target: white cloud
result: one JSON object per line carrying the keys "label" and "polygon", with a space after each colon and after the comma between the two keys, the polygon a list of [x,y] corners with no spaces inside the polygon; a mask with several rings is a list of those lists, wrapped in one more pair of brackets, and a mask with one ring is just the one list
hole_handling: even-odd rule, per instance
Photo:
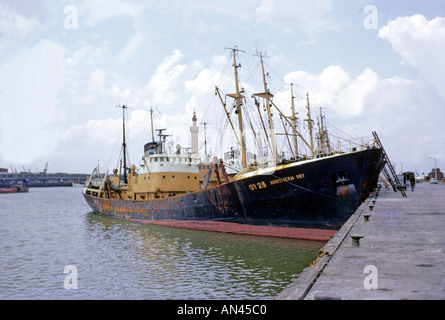
{"label": "white cloud", "polygon": [[441,98],[436,95],[430,85],[418,80],[411,80],[394,77],[389,79],[382,79],[366,103],[367,110],[362,121],[378,132],[389,155],[391,160],[398,164],[402,162],[406,164],[405,168],[424,170],[420,164],[425,163],[427,156],[439,156],[441,141],[445,141],[445,134],[441,128],[445,119],[444,114],[441,110]]}
{"label": "white cloud", "polygon": [[151,99],[153,104],[161,106],[163,108],[169,108],[173,107],[178,98],[178,93],[175,89],[180,80],[186,80],[182,78],[187,67],[183,64],[178,63],[182,57],[182,53],[178,50],[175,50],[171,55],[165,58],[163,62],[157,68],[148,85],[148,90],[150,93]]}
{"label": "white cloud", "polygon": [[78,64],[81,59],[91,50],[91,47],[89,46],[82,46],[76,50],[69,56],[68,56],[66,60],[69,67],[73,67],[77,64]]}
{"label": "white cloud", "polygon": [[116,63],[123,63],[130,59],[135,53],[139,47],[143,44],[145,38],[142,34],[138,33],[135,33],[118,55],[115,60]]}
{"label": "white cloud", "polygon": [[108,146],[112,143],[122,130],[122,121],[119,121],[119,119],[105,119],[97,120],[93,119],[93,120],[88,121],[83,131],[86,137],[85,141],[87,142],[88,147],[96,148],[101,145],[103,146],[104,144]]}
{"label": "white cloud", "polygon": [[311,102],[315,106],[327,108],[336,113],[337,115],[345,118],[356,117],[362,114],[365,106],[366,98],[375,88],[378,82],[378,75],[370,69],[365,69],[357,78],[353,78],[339,66],[331,66],[326,68],[318,75],[301,71],[291,72],[284,77],[285,83],[291,83],[298,84],[301,89],[309,93]]}
{"label": "white cloud", "polygon": [[333,4],[333,0],[305,0],[301,1],[277,0],[262,0],[260,4],[256,9],[256,21],[260,23],[265,23],[277,26],[288,32],[300,29],[310,33],[315,31],[319,31],[329,29],[336,28],[337,24],[330,14],[332,10]]}
{"label": "white cloud", "polygon": [[380,96],[376,101],[383,114],[378,120],[382,130],[392,135],[394,141],[392,147],[400,162],[407,161],[414,163],[426,163],[428,155],[443,159],[445,152],[444,146],[445,134],[442,128],[445,121],[445,94],[443,87],[445,80],[445,61],[442,56],[445,51],[445,18],[439,17],[428,21],[424,16],[418,14],[408,17],[400,17],[391,21],[379,30],[379,37],[389,41],[394,49],[402,58],[402,62],[416,68],[419,72],[419,78],[415,80],[410,80],[394,78],[382,83],[378,92]]}
{"label": "white cloud", "polygon": [[30,35],[34,30],[40,26],[38,19],[34,17],[30,18],[24,16],[18,13],[13,9],[3,4],[0,4],[0,34],[5,36],[11,38],[23,39]]}
{"label": "white cloud", "polygon": [[[89,172],[99,159],[103,167],[108,163],[110,167],[115,166],[119,152],[122,134],[122,112],[113,107],[120,102],[132,108],[128,110],[127,135],[130,157],[133,162],[138,163],[145,143],[151,140],[151,130],[149,112],[150,107],[154,108],[154,123],[155,129],[166,128],[165,134],[173,135],[167,140],[186,147],[190,145],[190,135],[189,128],[191,124],[192,112],[196,109],[200,122],[209,105],[209,101],[214,95],[214,86],[220,83],[222,78],[221,69],[227,65],[227,56],[216,56],[212,58],[207,69],[203,67],[204,63],[196,60],[182,63],[183,55],[179,50],[175,50],[160,63],[147,85],[142,86],[129,82],[115,74],[96,68],[87,74],[86,85],[73,91],[70,98],[67,102],[67,108],[73,112],[78,108],[83,111],[79,114],[77,124],[68,127],[60,140],[59,144],[53,155],[60,162],[72,161],[75,156],[77,165],[84,167],[79,171]],[[69,156],[65,151],[68,145],[71,152]],[[214,111],[210,110],[208,115],[213,115]],[[218,104],[218,112],[223,110]]]}
{"label": "white cloud", "polygon": [[142,6],[127,1],[117,0],[84,0],[79,6],[79,17],[84,24],[89,27],[92,27],[105,20],[120,16],[127,16],[134,17],[138,16],[141,12]]}
{"label": "white cloud", "polygon": [[408,17],[400,17],[390,22],[379,30],[379,37],[389,41],[394,49],[402,58],[404,62],[414,67],[419,71],[423,81],[429,83],[436,89],[438,94],[445,100],[445,93],[442,86],[445,82],[445,65],[443,57],[443,52],[445,52],[445,17],[438,17],[429,21],[423,16],[418,14]]}
{"label": "white cloud", "polygon": [[[299,94],[309,91],[312,107],[324,107],[327,115],[332,117],[336,124],[341,123],[341,128],[358,136],[370,136],[373,130],[377,131],[382,140],[391,160],[398,163],[403,161],[406,167],[414,167],[416,163],[423,162],[426,153],[434,156],[435,144],[425,146],[425,141],[432,142],[437,134],[436,128],[440,127],[440,117],[424,120],[426,114],[437,113],[437,97],[430,95],[431,87],[418,81],[394,77],[387,79],[380,78],[373,70],[366,69],[354,78],[340,66],[331,66],[326,68],[319,74],[313,74],[302,71],[291,72],[283,78],[286,83],[292,82],[298,85]],[[98,69],[90,73],[90,85],[97,88],[98,94],[105,96],[111,92],[126,94],[144,99],[151,99],[154,93],[159,105],[154,104],[162,113],[155,113],[155,128],[167,128],[166,134],[173,134],[173,142],[186,146],[190,145],[189,128],[191,121],[191,112],[196,108],[198,112],[199,121],[206,121],[222,110],[218,100],[210,106],[211,110],[203,117],[216,84],[234,89],[230,72],[221,84],[222,75],[220,71],[227,65],[227,57],[215,56],[208,68],[202,68],[203,63],[194,61],[181,64],[182,55],[179,51],[175,51],[159,65],[148,87],[127,89],[123,86],[117,87],[102,87],[104,72]],[[107,163],[111,169],[116,165],[121,141],[121,113],[117,113],[115,118],[88,120],[84,125],[71,128],[60,145],[61,149],[68,145],[80,154],[78,162],[86,165],[89,160],[90,171],[99,159],[103,168]],[[128,143],[132,162],[137,163],[142,153],[142,145],[151,140],[149,115],[147,110],[129,110],[128,133],[134,143]],[[211,127],[207,127],[208,149],[214,151],[218,149],[218,133]],[[284,111],[290,103],[290,93],[285,91],[275,93],[275,101]],[[183,95],[171,96],[172,92],[183,92]],[[305,97],[301,98],[299,106],[301,111]],[[201,126],[200,139],[202,145],[203,131]],[[200,70],[190,74],[186,70]],[[300,117],[305,118],[305,113],[301,112]]]}
{"label": "white cloud", "polygon": [[[167,128],[167,134],[174,134],[174,138],[184,146],[189,144],[188,126],[183,124],[190,122],[191,115],[184,115],[184,107],[188,98],[183,94],[187,80],[196,74],[192,72],[189,76],[186,70],[196,70],[202,67],[199,63],[193,62],[188,65],[179,63],[182,57],[181,51],[176,50],[161,62],[147,85],[137,84],[116,73],[98,68],[93,69],[86,73],[77,74],[76,69],[69,69],[74,75],[69,82],[81,82],[78,86],[70,91],[63,107],[70,111],[70,116],[74,115],[75,123],[68,125],[58,142],[57,148],[52,155],[59,163],[75,162],[78,167],[82,167],[81,172],[89,172],[99,159],[103,167],[115,167],[122,141],[122,111],[115,107],[120,103],[128,106],[127,121],[127,143],[130,154],[130,159],[137,164],[143,151],[143,145],[151,139],[151,131],[148,109],[153,106],[162,113],[155,112],[155,128]],[[83,59],[84,54],[79,54]],[[68,155],[67,149],[71,150]]]}
{"label": "white cloud", "polygon": [[57,107],[58,95],[64,83],[65,68],[64,53],[64,48],[50,40],[42,40],[33,47],[0,67],[0,86],[3,90],[0,94],[0,103],[2,110],[0,121],[0,148],[3,152],[3,160],[8,161],[27,162],[49,151],[55,146],[64,116]]}
{"label": "white cloud", "polygon": [[[51,157],[61,163],[76,163],[79,172],[90,172],[97,165],[97,161],[101,162],[101,167],[107,169],[111,169],[118,165],[119,155],[121,151],[122,141],[122,117],[115,118],[95,119],[88,120],[83,124],[69,127],[61,137],[57,148],[53,153]],[[149,134],[149,129],[148,112],[143,110],[128,110],[126,117],[126,140],[131,160],[136,164],[142,153],[143,144],[147,142]],[[122,111],[116,113],[122,115]]]}
{"label": "white cloud", "polygon": [[95,69],[90,75],[89,87],[88,90],[92,92],[99,92],[105,89],[105,80],[106,74],[103,70],[99,69]]}
{"label": "white cloud", "polygon": [[[184,146],[189,144],[189,128],[192,111],[196,109],[199,121],[221,119],[222,109],[218,97],[214,95],[214,86],[219,85],[224,93],[233,92],[233,72],[228,54],[221,55],[224,47],[234,45],[233,41],[245,41],[241,48],[248,48],[248,41],[273,41],[268,48],[285,48],[291,37],[309,34],[308,39],[294,41],[313,41],[310,46],[298,46],[300,56],[304,49],[324,50],[315,36],[321,32],[337,30],[339,16],[332,0],[292,1],[279,0],[213,1],[199,0],[187,2],[176,0],[163,1],[80,0],[72,2],[78,7],[79,30],[64,30],[63,25],[64,14],[60,4],[50,4],[26,11],[19,6],[0,5],[0,32],[4,39],[0,42],[2,58],[0,69],[0,99],[2,111],[0,115],[0,149],[4,161],[30,161],[40,156],[43,164],[51,157],[58,160],[60,171],[72,166],[82,171],[90,171],[98,160],[107,161],[121,145],[121,111],[115,107],[120,103],[130,105],[128,129],[136,142],[131,147],[139,160],[143,144],[150,139],[148,110],[152,105],[163,113],[156,115],[155,126],[165,128]],[[324,65],[321,72],[293,71],[284,77],[285,83],[293,82],[299,95],[299,107],[305,105],[305,93],[309,92],[312,106],[325,108],[326,113],[358,136],[377,130],[391,158],[398,162],[409,158],[412,163],[427,155],[441,157],[434,150],[443,150],[442,144],[434,145],[437,139],[445,140],[441,126],[444,120],[443,104],[445,97],[443,89],[445,67],[440,52],[445,52],[445,18],[427,19],[417,14],[411,17],[401,17],[391,21],[379,31],[380,38],[389,42],[404,63],[419,70],[420,79],[406,79],[394,76],[386,79],[364,64],[360,73],[352,75],[346,65]],[[297,69],[286,63],[294,63],[295,46],[284,49],[272,57],[291,70]],[[283,89],[274,93],[277,104],[287,111],[290,104],[290,92]],[[359,46],[364,43],[350,43],[341,35],[332,32],[332,45],[339,38],[338,45]],[[243,62],[239,79],[247,79],[254,65]],[[156,38],[151,55],[140,54],[141,48]],[[222,37],[208,38],[209,34],[223,32]],[[159,30],[159,25],[164,27],[157,38],[152,34]],[[247,92],[251,92],[250,84],[242,83]],[[386,52],[382,51],[368,53],[382,55],[384,60]],[[366,61],[367,57],[361,57],[352,64]],[[272,31],[263,37],[265,26]],[[192,59],[205,52],[206,58]],[[391,74],[392,66],[388,65],[387,74]],[[18,50],[10,45],[20,43]],[[215,133],[208,127],[208,136]],[[215,41],[225,42],[215,47]],[[415,135],[421,135],[422,139],[415,140]],[[384,13],[384,5],[378,11]],[[33,33],[37,28],[41,34]]]}
{"label": "white cloud", "polygon": [[[370,137],[372,131],[377,131],[391,160],[399,164],[403,162],[406,168],[424,171],[426,166],[419,165],[425,162],[427,156],[435,156],[440,158],[441,144],[445,139],[445,134],[442,129],[445,116],[442,99],[437,95],[431,85],[421,79],[413,80],[396,77],[384,79],[370,69],[366,69],[356,77],[352,77],[339,66],[331,66],[326,68],[319,74],[312,74],[302,71],[298,71],[287,74],[284,78],[285,82],[298,84],[298,91],[309,91],[311,104],[313,108],[323,107],[328,121],[328,131],[334,132],[339,129],[358,137]],[[284,105],[289,105],[290,95],[288,91],[275,94],[275,101],[282,101]],[[305,97],[300,97],[299,105],[301,118],[306,118],[306,112],[301,108],[306,105]]]}
{"label": "white cloud", "polygon": [[195,69],[200,69],[200,70],[193,79],[188,80],[185,84],[186,93],[190,96],[186,104],[186,109],[189,114],[195,110],[200,114],[204,114],[208,103],[204,103],[214,94],[216,84],[219,85],[222,80],[222,74],[220,72],[227,63],[227,60],[225,56],[216,56],[212,58],[211,65],[209,68],[200,68],[197,62],[194,63],[197,65]]}

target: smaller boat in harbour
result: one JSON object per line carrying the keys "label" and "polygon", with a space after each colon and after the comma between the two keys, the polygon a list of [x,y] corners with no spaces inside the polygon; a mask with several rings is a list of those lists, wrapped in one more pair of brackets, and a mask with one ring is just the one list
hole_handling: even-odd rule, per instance
{"label": "smaller boat in harbour", "polygon": [[12,186],[5,188],[0,188],[0,193],[24,193],[29,191],[29,188],[21,185],[12,185]]}

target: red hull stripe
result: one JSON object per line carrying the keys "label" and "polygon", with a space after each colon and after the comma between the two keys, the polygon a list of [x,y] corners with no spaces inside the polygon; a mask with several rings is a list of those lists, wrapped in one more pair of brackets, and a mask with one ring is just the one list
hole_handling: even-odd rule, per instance
{"label": "red hull stripe", "polygon": [[226,222],[216,221],[181,220],[149,220],[129,219],[132,221],[149,224],[197,230],[239,234],[285,238],[308,240],[323,241],[329,240],[337,231],[335,230],[315,229],[295,228],[260,226],[249,225]]}

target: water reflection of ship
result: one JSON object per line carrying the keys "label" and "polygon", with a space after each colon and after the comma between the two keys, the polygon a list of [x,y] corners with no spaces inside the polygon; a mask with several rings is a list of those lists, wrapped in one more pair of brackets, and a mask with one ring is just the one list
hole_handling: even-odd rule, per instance
{"label": "water reflection of ship", "polygon": [[[276,106],[267,87],[262,56],[260,55],[263,74],[264,92],[253,95],[259,113],[266,138],[267,157],[248,157],[242,117],[244,100],[244,89],[239,89],[236,56],[238,50],[232,49],[236,93],[225,96],[234,99],[233,110],[238,119],[238,132],[230,118],[226,103],[221,94],[220,89],[216,88],[239,148],[241,171],[236,169],[237,150],[231,149],[228,159],[201,163],[196,151],[197,143],[194,137],[195,130],[191,129],[192,137],[192,152],[177,146],[174,151],[166,147],[164,129],[158,129],[158,140],[147,143],[144,147],[143,163],[137,171],[134,164],[127,170],[125,155],[125,106],[123,106],[123,174],[118,175],[119,169],[113,169],[113,175],[95,178],[96,169],[86,183],[83,193],[87,202],[96,213],[146,223],[192,229],[280,237],[325,240],[333,235],[375,187],[383,164],[383,151],[373,141],[361,147],[346,151],[334,150],[330,142],[320,109],[319,129],[315,140],[308,95],[307,103],[309,138],[305,138],[298,130],[296,124],[297,117],[292,102],[292,115],[286,117]],[[277,142],[272,114],[273,106],[277,110],[283,123],[287,123],[292,133],[285,135],[293,156],[286,159],[277,152]],[[297,138],[302,141],[309,151],[307,155],[298,150]],[[258,98],[264,99],[265,122],[262,121],[260,104]],[[196,124],[196,113],[191,120]],[[232,166],[234,171],[227,170]]]}

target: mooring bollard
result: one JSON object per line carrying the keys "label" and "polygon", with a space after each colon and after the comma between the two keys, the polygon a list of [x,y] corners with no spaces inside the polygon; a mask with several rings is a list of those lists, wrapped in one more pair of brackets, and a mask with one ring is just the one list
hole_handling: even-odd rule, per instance
{"label": "mooring bollard", "polygon": [[365,222],[369,222],[369,217],[372,215],[366,214],[364,216],[364,220]]}
{"label": "mooring bollard", "polygon": [[373,210],[374,205],[370,205],[369,208],[370,211],[374,211]]}
{"label": "mooring bollard", "polygon": [[327,292],[318,292],[314,294],[314,300],[341,300],[341,298],[340,296],[333,293]]}
{"label": "mooring bollard", "polygon": [[354,235],[351,235],[352,240],[352,244],[356,246],[359,246],[360,244],[360,239],[364,237],[363,235],[356,234],[352,234]]}

